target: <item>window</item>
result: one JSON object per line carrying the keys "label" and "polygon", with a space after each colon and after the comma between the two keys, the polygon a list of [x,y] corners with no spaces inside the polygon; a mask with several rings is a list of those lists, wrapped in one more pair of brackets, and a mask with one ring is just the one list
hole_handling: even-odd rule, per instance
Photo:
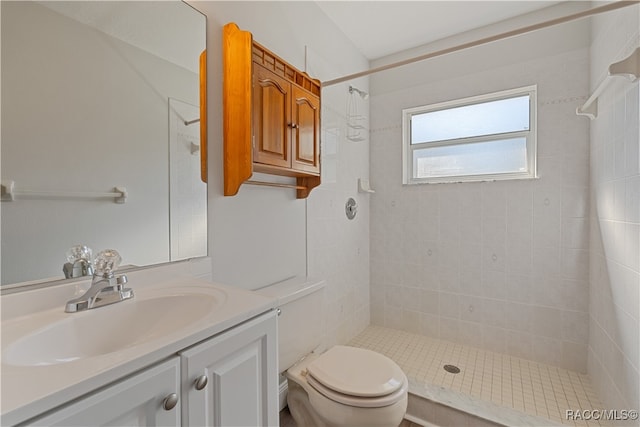
{"label": "window", "polygon": [[536,85],[522,88],[403,110],[403,184],[532,178],[536,177]]}

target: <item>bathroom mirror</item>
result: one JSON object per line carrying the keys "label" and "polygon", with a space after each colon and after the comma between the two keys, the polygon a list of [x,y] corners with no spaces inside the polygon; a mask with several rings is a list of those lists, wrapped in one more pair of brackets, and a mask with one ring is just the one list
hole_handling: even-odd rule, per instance
{"label": "bathroom mirror", "polygon": [[121,253],[124,266],[145,266],[207,255],[206,184],[200,179],[199,58],[206,45],[206,17],[182,1],[75,1],[63,2],[1,1],[2,82],[1,101],[1,174],[3,194],[1,205],[1,284],[62,279],[67,249],[78,244],[88,245],[94,253],[110,247]]}

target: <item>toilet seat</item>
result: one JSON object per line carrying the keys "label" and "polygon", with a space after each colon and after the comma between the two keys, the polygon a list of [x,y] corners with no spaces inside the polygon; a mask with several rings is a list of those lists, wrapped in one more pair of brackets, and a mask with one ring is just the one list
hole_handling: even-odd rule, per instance
{"label": "toilet seat", "polygon": [[408,382],[406,376],[395,362],[383,355],[366,349],[344,346],[335,346],[308,364],[306,379],[311,386],[327,398],[346,405],[365,408],[382,407],[394,404],[405,396],[408,388]]}
{"label": "toilet seat", "polygon": [[358,397],[340,393],[325,387],[317,381],[309,374],[306,379],[309,385],[311,385],[314,389],[327,398],[344,405],[362,408],[378,408],[393,405],[406,396],[408,386],[408,382],[405,380],[404,384],[394,392],[384,396],[376,397]]}

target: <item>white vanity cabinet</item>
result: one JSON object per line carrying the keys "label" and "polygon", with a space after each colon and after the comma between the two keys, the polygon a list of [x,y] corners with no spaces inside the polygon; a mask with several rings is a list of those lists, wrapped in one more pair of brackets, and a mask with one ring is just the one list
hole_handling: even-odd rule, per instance
{"label": "white vanity cabinet", "polygon": [[180,373],[180,360],[177,356],[172,359],[133,375],[101,390],[93,393],[61,408],[50,414],[29,422],[28,425],[47,426],[102,426],[106,425],[121,426],[180,426],[181,407],[179,397],[176,404],[172,408],[169,397],[173,394],[179,395]]}
{"label": "white vanity cabinet", "polygon": [[40,417],[18,425],[59,426],[214,426],[278,426],[277,317],[273,309],[187,348],[168,355],[168,359],[81,397]]}
{"label": "white vanity cabinet", "polygon": [[277,321],[275,311],[270,311],[227,332],[195,346],[180,353],[182,374],[182,426],[278,426]]}

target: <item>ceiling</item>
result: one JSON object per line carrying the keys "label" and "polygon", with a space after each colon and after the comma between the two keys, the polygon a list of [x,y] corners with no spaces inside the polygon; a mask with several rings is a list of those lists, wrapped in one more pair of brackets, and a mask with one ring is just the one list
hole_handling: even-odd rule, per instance
{"label": "ceiling", "polygon": [[317,4],[325,13],[369,60],[375,59],[437,40],[550,6],[562,2],[556,1],[480,1],[336,1],[316,0]]}

